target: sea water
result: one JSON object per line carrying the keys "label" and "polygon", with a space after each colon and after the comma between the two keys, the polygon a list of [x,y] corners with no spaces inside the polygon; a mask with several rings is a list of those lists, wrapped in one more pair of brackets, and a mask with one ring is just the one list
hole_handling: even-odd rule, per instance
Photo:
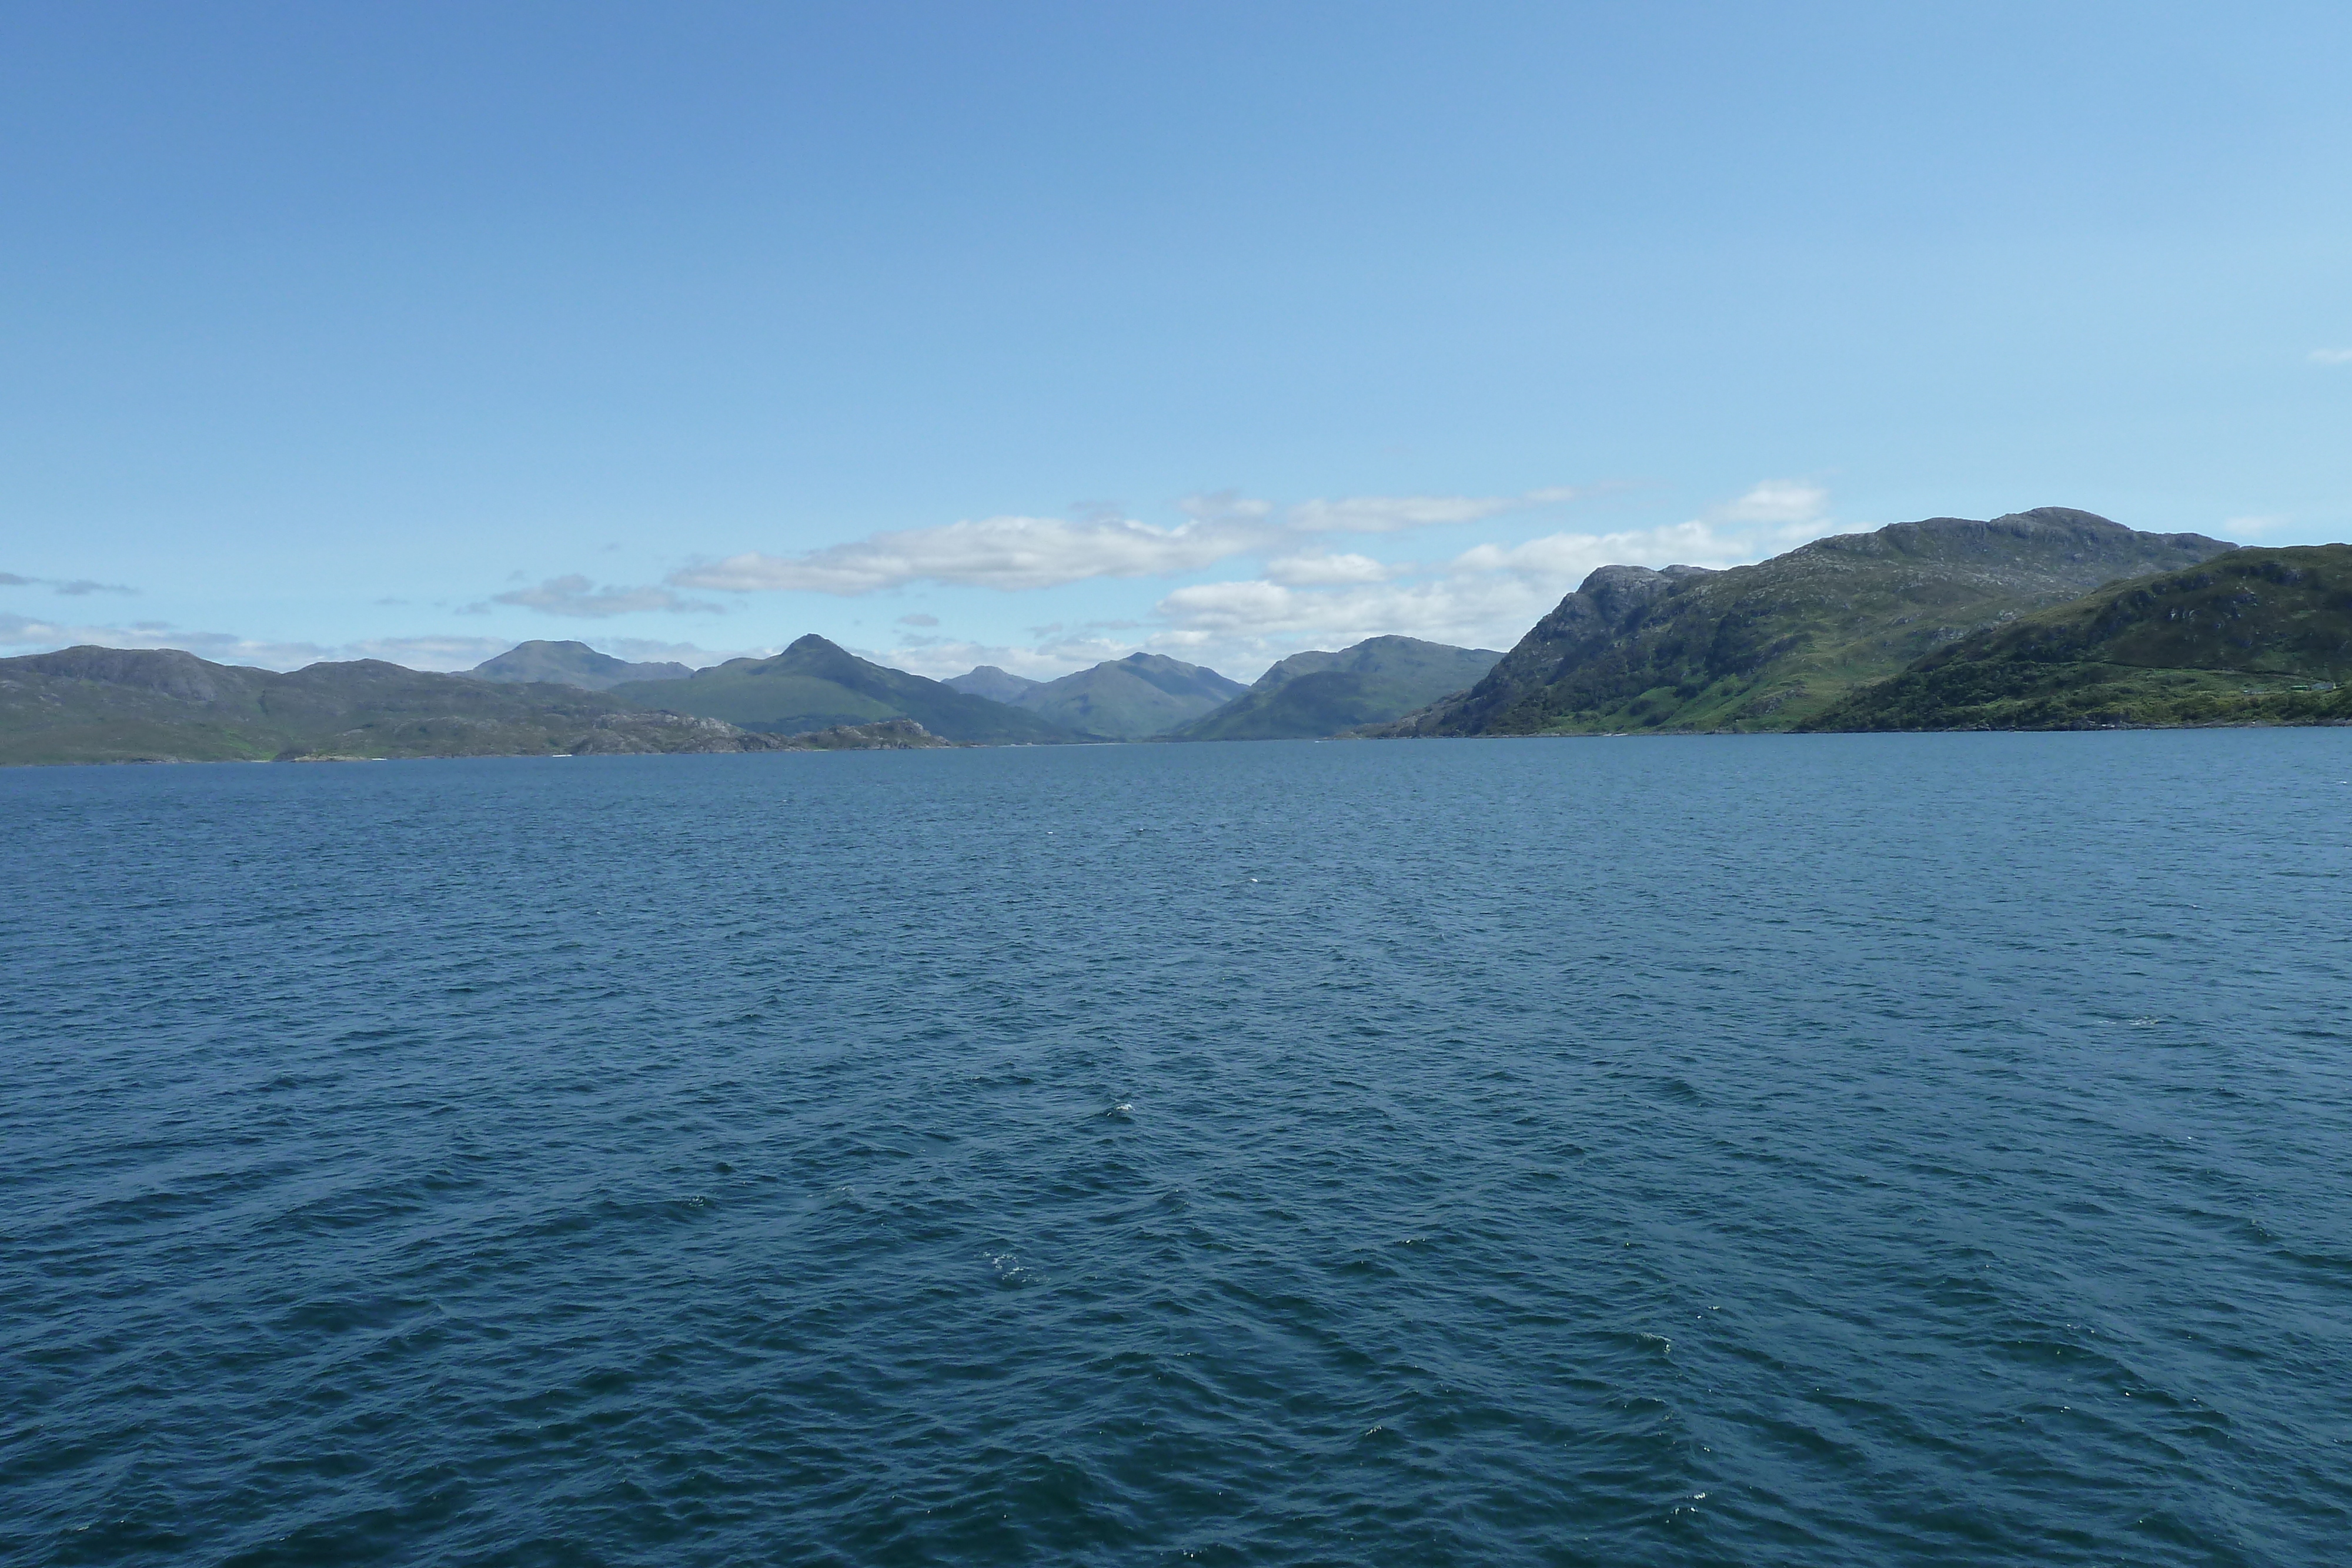
{"label": "sea water", "polygon": [[1185,746],[6,771],[0,779],[0,1559],[30,1563],[912,1563],[2279,1564],[2352,1561],[2352,731]]}

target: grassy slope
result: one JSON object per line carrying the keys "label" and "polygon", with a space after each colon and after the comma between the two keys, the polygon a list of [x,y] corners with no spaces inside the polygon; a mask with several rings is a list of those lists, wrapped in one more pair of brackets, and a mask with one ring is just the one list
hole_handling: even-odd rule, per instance
{"label": "grassy slope", "polygon": [[2235,551],[2194,568],[2116,586],[1986,631],[1925,656],[1896,676],[1850,695],[1806,726],[1816,730],[2056,728],[2213,724],[2352,722],[2352,545]]}
{"label": "grassy slope", "polygon": [[1220,708],[1170,733],[1170,739],[1225,740],[1318,737],[1390,720],[1476,683],[1501,656],[1491,650],[1467,650],[1398,636],[1374,638],[1339,653],[1309,652],[1279,662],[1253,686]]}
{"label": "grassy slope", "polygon": [[1054,743],[1080,738],[1067,729],[1020,709],[964,694],[946,685],[861,660],[819,636],[809,635],[772,659],[731,661],[683,680],[624,684],[609,695],[643,706],[717,718],[749,729],[786,735],[899,717],[911,718],[937,736],[967,743]]}
{"label": "grassy slope", "polygon": [[2105,582],[2188,566],[2230,548],[2202,536],[2141,534],[2084,512],[2043,507],[1985,522],[1945,517],[1816,541],[1766,561],[1722,571],[1667,575],[1624,568],[1603,569],[1535,629],[1478,688],[1390,728],[1389,734],[1517,734],[1798,728],[1857,688],[1892,674],[1924,654],[1990,622],[2074,598]]}

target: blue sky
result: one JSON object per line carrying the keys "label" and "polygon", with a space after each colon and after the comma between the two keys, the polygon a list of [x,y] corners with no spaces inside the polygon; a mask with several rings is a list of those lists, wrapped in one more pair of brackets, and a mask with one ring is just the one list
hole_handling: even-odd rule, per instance
{"label": "blue sky", "polygon": [[1597,563],[1734,562],[1887,520],[2073,504],[2138,527],[2287,544],[2352,536],[2352,6],[2320,5],[1145,4],[15,4],[5,12],[0,92],[0,653],[98,640],[281,666],[365,653],[450,669],[530,636],[705,663],[814,632],[929,674],[991,662],[1041,676],[1146,646],[1248,676],[1281,653],[1391,632],[1503,647]]}

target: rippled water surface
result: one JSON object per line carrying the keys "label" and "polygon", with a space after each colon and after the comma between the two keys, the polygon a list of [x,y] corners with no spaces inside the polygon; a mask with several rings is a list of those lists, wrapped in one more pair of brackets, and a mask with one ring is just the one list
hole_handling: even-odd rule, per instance
{"label": "rippled water surface", "polygon": [[1,775],[0,1558],[57,1563],[2308,1563],[2352,1562],[2351,731],[1228,746],[11,771]]}

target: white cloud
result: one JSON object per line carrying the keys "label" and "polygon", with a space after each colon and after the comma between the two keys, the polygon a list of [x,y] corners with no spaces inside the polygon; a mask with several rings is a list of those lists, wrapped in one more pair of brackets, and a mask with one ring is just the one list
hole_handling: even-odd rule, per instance
{"label": "white cloud", "polygon": [[1383,581],[1412,570],[1409,563],[1390,564],[1361,554],[1307,552],[1273,559],[1266,563],[1264,575],[1270,580],[1292,586],[1334,585]]}
{"label": "white cloud", "polygon": [[2352,349],[2321,349],[2312,350],[2308,356],[2311,362],[2326,365],[2338,365],[2352,364]]}
{"label": "white cloud", "polygon": [[492,595],[490,602],[525,607],[555,616],[597,619],[647,611],[719,613],[724,608],[713,602],[685,600],[669,589],[657,587],[595,587],[586,576],[574,574],[545,580],[536,587]]}
{"label": "white cloud", "polygon": [[1389,533],[1426,527],[1475,522],[1514,512],[1570,501],[1589,492],[1570,487],[1552,487],[1516,497],[1492,497],[1424,496],[1351,497],[1335,500],[1312,499],[1290,507],[1286,515],[1291,528],[1307,532]]}
{"label": "white cloud", "polygon": [[1046,588],[1095,578],[1134,578],[1196,570],[1265,543],[1269,531],[1248,517],[1201,518],[1167,529],[1128,518],[1066,519],[999,516],[929,528],[895,531],[790,557],[748,552],[673,573],[667,580],[677,587],[738,591],[803,591],[852,597],[924,580],[1014,591]]}
{"label": "white cloud", "polygon": [[[1571,500],[1589,492],[1558,486],[1505,497],[1421,496],[1314,499],[1278,511],[1272,503],[1227,492],[1192,497],[1180,505],[1189,521],[1169,528],[1096,511],[1073,518],[1004,516],[872,535],[866,538],[790,556],[748,552],[673,572],[667,580],[675,588],[741,591],[796,591],[853,597],[926,581],[1015,591],[1055,587],[1087,580],[1170,576],[1200,570],[1237,556],[1305,543],[1303,537],[1341,532],[1385,534],[1433,526],[1467,523]],[[1304,554],[1324,559],[1319,547]]]}
{"label": "white cloud", "polygon": [[1560,583],[1562,595],[1598,566],[1612,564],[1660,565],[1671,564],[1719,565],[1750,558],[1751,552],[1706,521],[1696,520],[1653,529],[1604,534],[1559,533],[1509,546],[1481,544],[1463,552],[1448,564],[1452,574],[1513,573],[1549,585]]}
{"label": "white cloud", "polygon": [[2269,515],[2231,517],[2221,525],[2222,537],[2232,538],[2260,536],[2287,527],[2293,519],[2284,516]]}
{"label": "white cloud", "polygon": [[1808,524],[1821,517],[1827,507],[1828,493],[1824,488],[1803,481],[1784,479],[1761,481],[1738,498],[1710,510],[1709,517],[1722,521],[1790,524]]}

